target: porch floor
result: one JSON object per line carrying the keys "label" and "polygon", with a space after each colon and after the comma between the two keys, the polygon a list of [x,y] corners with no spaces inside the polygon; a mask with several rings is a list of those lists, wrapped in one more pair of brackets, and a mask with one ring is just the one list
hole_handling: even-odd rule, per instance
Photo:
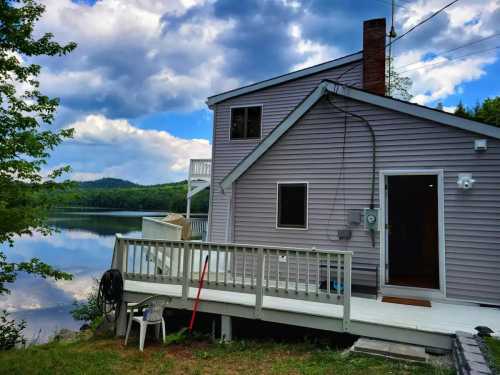
{"label": "porch floor", "polygon": [[[383,302],[379,299],[351,297],[351,322],[365,324],[447,335],[453,335],[456,331],[475,332],[474,328],[479,325],[489,326],[496,334],[500,334],[500,309],[470,305],[457,304],[438,302],[432,302],[432,308],[404,305]],[[339,305],[268,296],[263,297],[263,309],[336,319],[342,319],[342,311],[343,307]],[[125,291],[130,293],[167,295],[173,297],[182,297],[182,286],[148,282],[125,280]],[[255,306],[255,295],[243,293],[226,291],[204,289],[201,293],[201,300],[249,307]],[[189,298],[194,299],[198,289],[191,287],[189,291]]]}

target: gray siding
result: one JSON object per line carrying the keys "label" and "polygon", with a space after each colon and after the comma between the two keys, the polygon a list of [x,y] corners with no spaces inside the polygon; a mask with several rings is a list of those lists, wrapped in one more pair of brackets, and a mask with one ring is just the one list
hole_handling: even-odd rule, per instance
{"label": "gray siding", "polygon": [[[379,169],[444,169],[445,201],[446,281],[447,297],[500,304],[500,141],[488,138],[488,152],[476,153],[473,149],[473,139],[486,137],[359,102],[336,99],[350,110],[365,117],[374,127],[377,138],[377,178]],[[344,121],[344,116],[335,111],[323,98],[238,180],[235,187],[233,241],[239,243],[261,243],[279,245],[348,250],[354,251],[354,265],[367,265],[378,266],[380,253],[378,243],[374,248],[362,226],[354,229],[352,240],[346,243],[335,240],[336,232],[344,223],[342,186],[338,186]],[[350,118],[348,124],[345,170],[345,209],[361,209],[369,206],[371,149],[370,137],[365,124]],[[309,181],[309,230],[276,229],[276,182],[281,181],[303,181]],[[470,172],[477,181],[473,189],[465,192],[458,189],[456,183],[458,173]],[[228,162],[216,177],[221,178],[230,167]],[[219,151],[224,155],[229,155],[233,149],[229,146]],[[337,196],[335,208],[332,203],[335,193]],[[378,205],[378,188],[374,194]]]}
{"label": "gray siding", "polygon": [[262,125],[262,139],[273,129],[324,79],[337,80],[340,76],[340,81],[360,88],[362,80],[362,64],[356,62],[351,64],[329,70],[238,97],[217,104],[214,109],[215,128],[213,140],[211,196],[210,205],[210,241],[225,241],[228,199],[221,190],[219,184],[222,179],[258,144],[258,140],[229,140],[230,116],[230,106],[257,104],[263,104]]}

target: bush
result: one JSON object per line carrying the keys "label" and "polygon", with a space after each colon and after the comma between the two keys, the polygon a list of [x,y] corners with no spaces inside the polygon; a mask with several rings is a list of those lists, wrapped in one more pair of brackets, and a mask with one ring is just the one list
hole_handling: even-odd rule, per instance
{"label": "bush", "polygon": [[3,310],[0,314],[0,350],[7,350],[12,348],[19,344],[23,346],[26,342],[22,334],[22,332],[26,326],[26,321],[22,320],[16,323],[15,320],[9,320],[7,311]]}
{"label": "bush", "polygon": [[98,285],[97,287],[98,280],[96,280],[96,286],[94,286],[89,294],[88,294],[86,302],[73,301],[74,309],[70,313],[75,320],[78,320],[92,323],[99,320],[104,315],[100,308],[97,302],[98,292]]}

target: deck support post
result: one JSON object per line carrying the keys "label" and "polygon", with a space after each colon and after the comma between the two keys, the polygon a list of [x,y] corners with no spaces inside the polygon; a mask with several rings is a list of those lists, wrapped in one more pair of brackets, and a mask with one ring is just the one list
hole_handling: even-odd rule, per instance
{"label": "deck support post", "polygon": [[230,342],[232,341],[232,320],[231,316],[223,315],[221,315],[221,337],[220,341],[221,343]]}
{"label": "deck support post", "polygon": [[256,283],[256,291],[255,314],[255,319],[262,319],[263,292],[263,279],[264,257],[264,253],[263,248],[258,248],[257,257]]}
{"label": "deck support post", "polygon": [[126,332],[127,324],[127,303],[126,301],[122,301],[119,310],[119,314],[116,318],[116,329],[116,335],[117,337],[121,337],[125,336]]}
{"label": "deck support post", "polygon": [[350,319],[351,297],[351,286],[352,258],[352,254],[344,254],[344,296],[343,303],[344,301],[343,311],[343,328],[344,332],[350,332]]}
{"label": "deck support post", "polygon": [[189,294],[189,274],[190,252],[190,247],[187,241],[183,242],[183,280],[182,295],[182,299],[186,302],[187,302]]}

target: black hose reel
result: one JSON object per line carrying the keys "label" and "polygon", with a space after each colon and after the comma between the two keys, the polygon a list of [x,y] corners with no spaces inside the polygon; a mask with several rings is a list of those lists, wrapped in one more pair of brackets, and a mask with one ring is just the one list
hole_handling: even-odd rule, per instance
{"label": "black hose reel", "polygon": [[111,322],[110,318],[112,311],[116,311],[113,318],[114,322],[119,315],[123,297],[123,280],[121,272],[117,269],[111,269],[106,271],[105,271],[100,280],[97,302],[99,308],[102,314],[104,314],[107,320]]}

